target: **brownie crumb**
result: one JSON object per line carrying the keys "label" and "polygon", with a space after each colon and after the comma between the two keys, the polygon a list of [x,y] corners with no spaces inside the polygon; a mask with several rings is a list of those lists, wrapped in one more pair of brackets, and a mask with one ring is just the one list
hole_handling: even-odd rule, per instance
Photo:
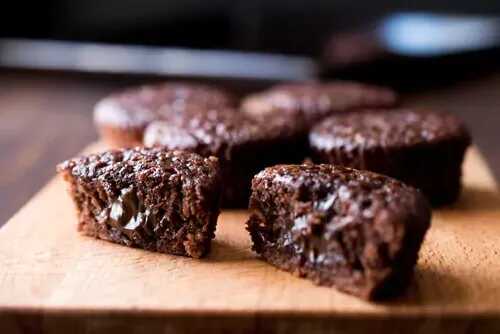
{"label": "brownie crumb", "polygon": [[380,299],[399,294],[409,283],[425,233],[429,227],[431,214],[429,205],[419,191],[394,179],[371,172],[331,165],[280,165],[265,169],[253,178],[250,205],[251,215],[246,225],[253,242],[253,249],[267,261],[279,268],[309,279],[318,285],[333,286],[340,290],[365,299]]}
{"label": "brownie crumb", "polygon": [[199,258],[207,254],[214,235],[219,210],[220,194],[220,170],[217,158],[213,157],[205,158],[193,153],[178,151],[170,151],[160,148],[136,148],[107,151],[99,154],[93,154],[68,160],[58,165],[57,169],[69,186],[69,192],[76,206],[78,215],[78,230],[89,236],[147,250]]}

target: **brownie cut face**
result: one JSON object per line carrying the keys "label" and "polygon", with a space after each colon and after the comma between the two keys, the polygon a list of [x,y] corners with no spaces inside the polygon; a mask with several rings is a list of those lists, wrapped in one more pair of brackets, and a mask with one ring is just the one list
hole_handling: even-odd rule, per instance
{"label": "brownie cut face", "polygon": [[219,210],[220,192],[220,170],[217,158],[213,157],[204,158],[196,154],[182,151],[170,151],[160,148],[136,148],[132,149],[111,150],[98,154],[93,154],[68,160],[58,165],[57,169],[69,186],[69,192],[76,206],[78,217],[78,230],[85,235],[133,247],[170,254],[189,256],[199,258],[207,254],[214,235]]}
{"label": "brownie cut face", "polygon": [[94,121],[101,136],[108,145],[116,148],[137,146],[142,144],[143,132],[147,125],[154,121],[166,119],[171,115],[180,114],[191,109],[207,110],[211,108],[229,107],[236,105],[236,98],[228,92],[215,86],[174,81],[164,83],[140,86],[115,93],[106,97],[97,103],[94,110]]}
{"label": "brownie cut face", "polygon": [[265,169],[253,178],[250,205],[251,215],[246,225],[253,242],[253,249],[265,260],[279,268],[309,279],[318,285],[333,286],[342,291],[368,300],[381,299],[397,295],[408,285],[418,257],[418,253],[426,232],[430,225],[431,212],[428,202],[419,191],[392,178],[366,171],[325,164],[320,165],[305,164],[301,165],[278,165]]}
{"label": "brownie cut face", "polygon": [[450,204],[458,198],[461,187],[462,164],[466,150],[471,142],[471,138],[464,124],[452,114],[427,110],[395,109],[391,110],[366,111],[333,116],[324,120],[313,128],[309,135],[309,139],[313,160],[317,163],[328,163],[368,170],[393,177],[420,189],[434,206]]}

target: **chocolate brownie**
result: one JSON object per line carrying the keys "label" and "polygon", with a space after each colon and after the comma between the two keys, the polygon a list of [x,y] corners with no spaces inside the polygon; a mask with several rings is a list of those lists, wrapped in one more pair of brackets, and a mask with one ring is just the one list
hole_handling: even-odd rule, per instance
{"label": "chocolate brownie", "polygon": [[391,89],[357,83],[340,81],[327,82],[329,83],[310,82],[278,85],[266,91],[249,96],[242,101],[241,107],[243,112],[258,118],[271,115],[287,118],[290,122],[298,125],[305,133],[318,121],[330,115],[362,108],[373,108],[394,106],[397,102],[397,95]]}
{"label": "chocolate brownie", "polygon": [[370,111],[333,116],[314,127],[309,136],[314,162],[338,164],[360,169],[365,169],[391,176],[420,189],[428,198],[433,205],[441,205],[450,203],[456,200],[460,191],[461,167],[465,152],[471,141],[469,134],[460,120],[450,114],[434,112],[402,109],[403,110]]}
{"label": "chocolate brownie", "polygon": [[301,161],[305,148],[298,149],[297,139],[294,130],[288,127],[285,119],[273,118],[266,122],[257,121],[232,109],[214,109],[206,111],[190,111],[166,121],[160,121],[154,122],[147,127],[144,136],[144,145],[149,146],[161,146],[171,149],[180,149],[195,152],[203,156],[215,156],[219,158],[223,177],[222,207],[248,207],[248,202],[252,177],[263,168],[282,162],[288,163]]}
{"label": "chocolate brownie", "polygon": [[430,222],[430,207],[419,191],[394,179],[367,171],[360,171],[340,166],[304,164],[300,165],[279,165],[265,169],[253,178],[250,206],[251,214],[246,226],[251,235],[254,250],[264,259],[279,268],[309,279],[318,285],[333,286],[342,291],[367,299],[378,299],[395,295],[408,285],[418,257],[418,252]]}
{"label": "chocolate brownie", "polygon": [[227,92],[214,87],[197,84],[172,82],[146,86],[134,88],[106,97],[97,104],[94,111],[94,120],[102,138],[112,147],[127,147],[141,145],[144,129],[151,121],[168,118],[172,114],[178,114],[190,109],[205,109],[231,106],[236,103],[234,97]]}
{"label": "chocolate brownie", "polygon": [[178,151],[170,151],[160,148],[136,148],[109,151],[68,160],[57,166],[58,171],[69,184],[70,194],[77,208],[79,224],[78,230],[89,236],[133,247],[143,248],[147,250],[199,258],[208,253],[214,233],[219,212],[220,190],[220,170],[216,157],[205,158],[193,153]]}

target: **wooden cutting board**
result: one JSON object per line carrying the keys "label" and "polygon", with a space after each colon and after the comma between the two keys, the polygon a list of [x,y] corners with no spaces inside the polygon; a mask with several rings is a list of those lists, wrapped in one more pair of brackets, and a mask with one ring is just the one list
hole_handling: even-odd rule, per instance
{"label": "wooden cutting board", "polygon": [[[250,239],[244,227],[246,211],[225,211],[220,216],[211,256],[201,260],[151,253],[85,237],[77,233],[74,209],[61,179],[55,178],[21,209],[0,231],[0,333],[37,332],[83,333],[99,331],[108,332],[140,332],[156,330],[167,333],[188,332],[268,333],[319,333],[324,332],[361,333],[369,330],[384,333],[431,333],[444,331],[457,333],[500,332],[500,196],[492,175],[476,148],[468,152],[464,168],[464,192],[459,202],[452,207],[435,211],[431,228],[424,243],[413,282],[406,295],[390,302],[368,303],[330,288],[316,287],[308,281],[278,270],[257,258],[250,249]],[[94,145],[91,150],[102,149]]]}

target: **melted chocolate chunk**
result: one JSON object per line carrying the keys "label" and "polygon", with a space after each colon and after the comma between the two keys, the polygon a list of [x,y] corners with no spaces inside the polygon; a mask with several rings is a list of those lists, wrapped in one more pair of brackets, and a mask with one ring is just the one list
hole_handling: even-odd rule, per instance
{"label": "melted chocolate chunk", "polygon": [[80,231],[87,235],[134,247],[173,254],[201,257],[209,252],[219,210],[220,186],[220,171],[217,159],[213,157],[203,158],[197,154],[179,151],[170,151],[160,148],[149,149],[143,148],[126,150],[115,150],[68,160],[58,166],[58,170],[70,186],[70,193],[77,207]]}
{"label": "melted chocolate chunk", "polygon": [[121,193],[117,199],[111,203],[109,211],[109,220],[111,224],[117,227],[123,227],[126,229],[130,229],[129,224],[136,225],[133,229],[138,225],[134,223],[137,221],[137,217],[139,213],[139,206],[138,199],[133,187],[129,187],[121,190]]}
{"label": "melted chocolate chunk", "polygon": [[250,205],[251,215],[246,226],[252,237],[253,249],[267,261],[280,268],[310,279],[320,285],[334,286],[343,291],[368,299],[383,298],[400,292],[409,282],[424,235],[430,224],[430,209],[424,197],[415,189],[388,177],[373,173],[336,166],[307,164],[303,165],[280,165],[265,169],[253,179]]}

